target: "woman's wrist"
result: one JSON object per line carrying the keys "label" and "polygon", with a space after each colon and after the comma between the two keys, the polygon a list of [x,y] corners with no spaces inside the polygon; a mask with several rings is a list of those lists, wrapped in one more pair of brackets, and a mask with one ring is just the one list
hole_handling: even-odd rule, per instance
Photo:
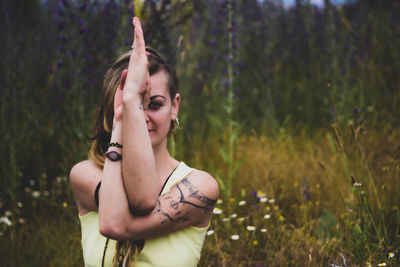
{"label": "woman's wrist", "polygon": [[[122,145],[122,122],[121,122],[114,120],[112,128],[112,132],[110,142],[110,144],[114,144],[116,143]],[[118,146],[113,146],[119,148],[121,148]],[[110,148],[110,145],[109,146]]]}
{"label": "woman's wrist", "polygon": [[123,96],[123,103],[124,107],[133,107],[137,106],[142,107],[143,105],[143,96],[138,93],[125,93]]}

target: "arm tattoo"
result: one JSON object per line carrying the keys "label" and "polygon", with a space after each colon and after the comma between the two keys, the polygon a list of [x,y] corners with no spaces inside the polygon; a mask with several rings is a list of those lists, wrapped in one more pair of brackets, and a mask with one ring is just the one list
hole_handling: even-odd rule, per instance
{"label": "arm tattoo", "polygon": [[[216,203],[216,200],[212,199],[209,198],[200,192],[188,179],[189,178],[184,178],[181,182],[182,186],[183,184],[189,192],[189,195],[185,197],[185,196],[182,191],[178,183],[177,187],[180,192],[180,198],[179,203],[183,203],[191,205],[196,207],[199,208],[208,210],[212,206]],[[189,200],[192,198],[196,199],[201,201],[201,205],[193,203],[194,202]]]}
{"label": "arm tattoo", "polygon": [[[206,205],[205,206],[200,208],[203,208],[208,209],[216,203],[216,200],[212,199],[209,198],[200,192],[199,191],[188,179],[189,178],[185,178],[182,180],[182,184],[186,186],[186,187],[189,191],[189,198],[191,197],[199,200]],[[181,199],[182,203],[188,203],[186,204],[196,205],[185,200],[182,192],[178,184],[178,188],[181,194]]]}
{"label": "arm tattoo", "polygon": [[180,211],[173,212],[173,210],[178,210],[180,204],[187,204],[196,208],[201,209],[205,212],[209,211],[214,205],[217,201],[215,199],[211,199],[206,196],[202,193],[191,183],[186,176],[177,186],[180,194],[178,200],[174,199],[170,196],[167,196],[164,198],[165,202],[169,203],[169,206],[172,210],[167,211],[161,206],[161,202],[162,201],[158,200],[156,210],[152,213],[157,213],[161,215],[165,218],[161,223],[162,224],[168,222],[189,221],[188,212]]}
{"label": "arm tattoo", "polygon": [[[162,210],[161,205],[161,203],[159,199],[157,202],[157,207],[155,212],[153,213],[158,213],[166,217],[161,223],[162,224],[169,222],[187,221],[189,221],[190,220],[186,213],[181,216],[174,219],[173,219],[171,215],[166,212]],[[176,213],[175,216],[179,216],[182,212],[180,211]]]}

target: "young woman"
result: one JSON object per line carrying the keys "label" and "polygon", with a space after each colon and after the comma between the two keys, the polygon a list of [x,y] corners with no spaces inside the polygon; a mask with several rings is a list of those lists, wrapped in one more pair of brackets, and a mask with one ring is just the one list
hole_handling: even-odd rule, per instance
{"label": "young woman", "polygon": [[86,266],[186,266],[197,266],[203,242],[219,192],[218,185],[214,178],[205,172],[191,168],[171,157],[167,149],[167,137],[175,131],[180,101],[180,96],[177,90],[177,80],[174,70],[156,50],[145,47],[142,29],[139,19],[133,18],[135,32],[132,51],[120,57],[106,73],[103,88],[103,97],[101,102],[95,127],[95,135],[88,160],[75,164],[70,173],[70,182],[77,204],[81,221],[83,254]]}

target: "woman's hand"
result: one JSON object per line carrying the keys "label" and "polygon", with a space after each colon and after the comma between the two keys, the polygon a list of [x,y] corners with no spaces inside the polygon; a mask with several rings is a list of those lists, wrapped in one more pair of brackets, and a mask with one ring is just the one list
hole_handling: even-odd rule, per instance
{"label": "woman's hand", "polygon": [[122,121],[123,103],[123,89],[125,82],[127,74],[127,70],[124,70],[121,75],[121,79],[120,84],[117,89],[114,98],[114,123],[116,122],[120,122]]}
{"label": "woman's hand", "polygon": [[132,47],[133,48],[130,59],[128,70],[124,70],[121,75],[120,85],[117,88],[114,99],[114,122],[122,122],[123,97],[128,98],[137,95],[139,95],[141,99],[141,103],[147,107],[150,95],[149,77],[148,68],[148,62],[147,58],[148,54],[145,50],[145,45],[142,28],[140,21],[137,17],[133,18],[134,32],[134,41]]}
{"label": "woman's hand", "polygon": [[145,48],[145,44],[142,27],[140,21],[137,17],[133,17],[134,33],[134,41],[132,46],[133,50],[131,55],[125,85],[123,91],[123,99],[130,99],[134,97],[140,96],[142,105],[146,107],[149,101],[150,93],[150,88],[148,66],[147,54]]}

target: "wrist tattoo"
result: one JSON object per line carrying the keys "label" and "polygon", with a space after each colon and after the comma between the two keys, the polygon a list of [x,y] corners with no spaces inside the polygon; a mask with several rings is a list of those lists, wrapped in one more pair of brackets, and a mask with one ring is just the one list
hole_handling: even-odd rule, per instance
{"label": "wrist tattoo", "polygon": [[139,104],[139,110],[143,110],[143,100],[142,98]]}

